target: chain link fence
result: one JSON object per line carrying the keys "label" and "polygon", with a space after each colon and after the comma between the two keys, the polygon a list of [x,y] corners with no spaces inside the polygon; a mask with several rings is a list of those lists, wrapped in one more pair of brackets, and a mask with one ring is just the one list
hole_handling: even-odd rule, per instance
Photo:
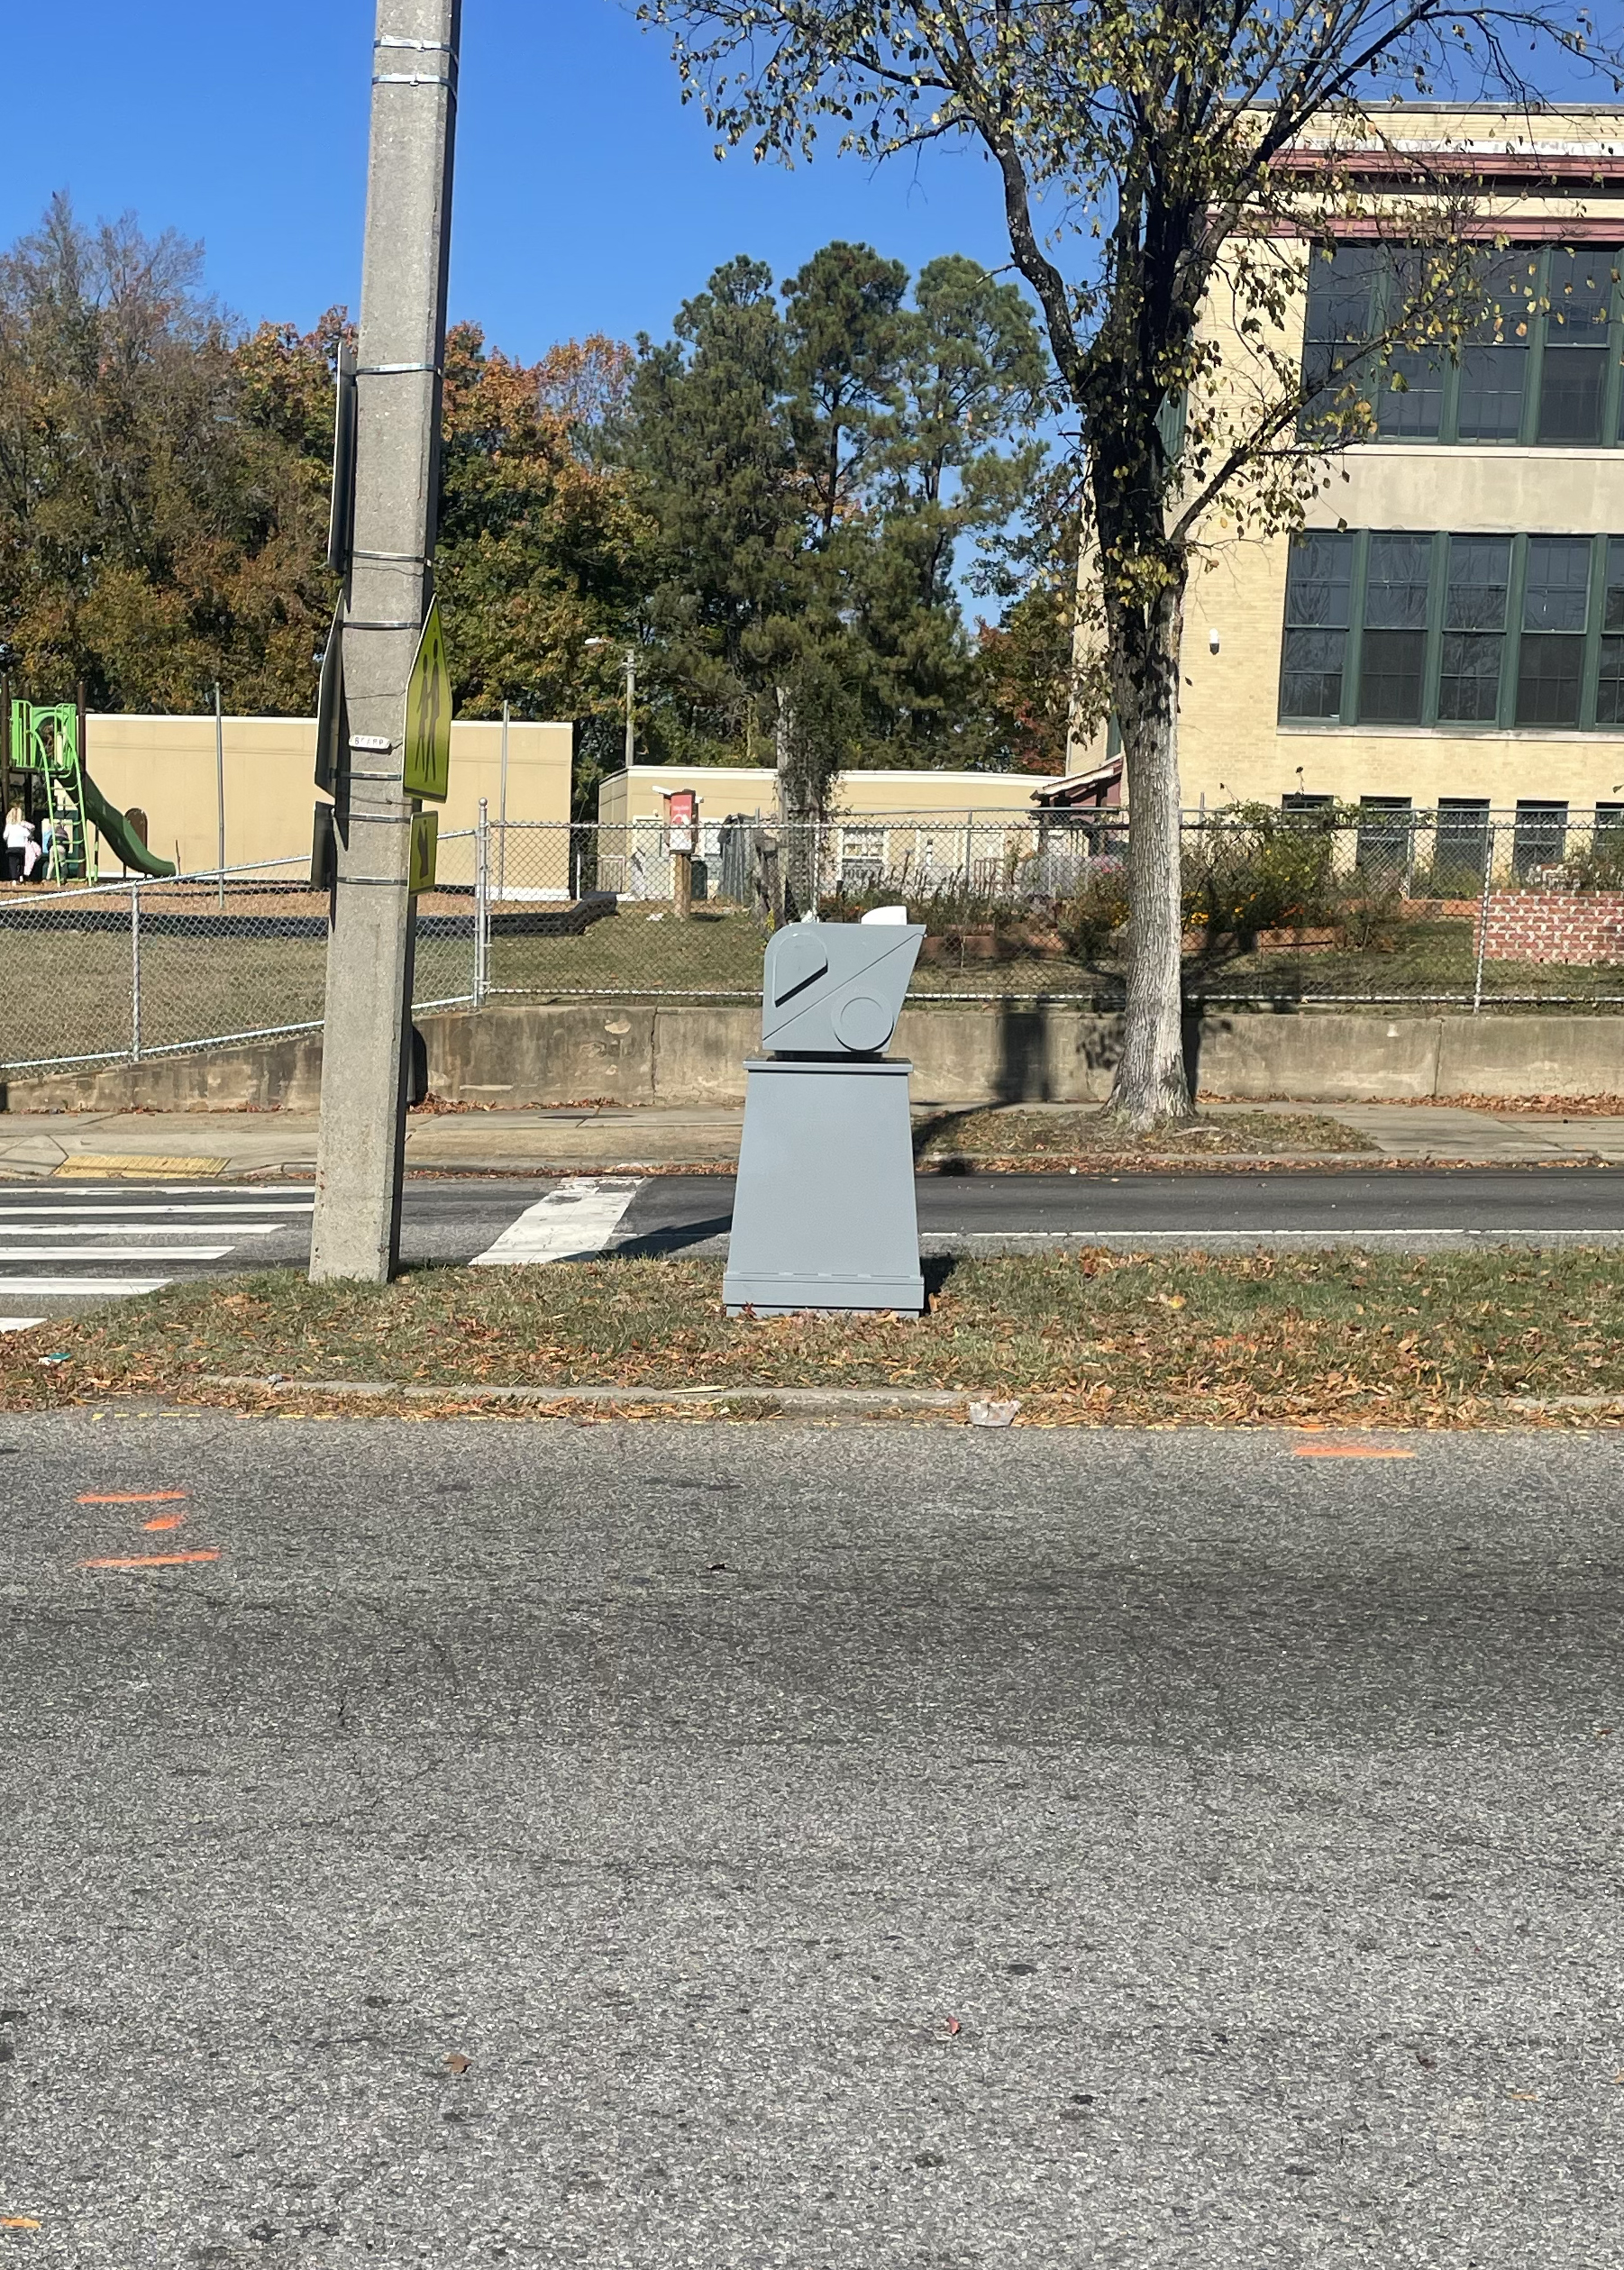
{"label": "chain link fence", "polygon": [[[436,888],[418,899],[413,1007],[417,1011],[528,999],[747,1001],[759,998],[762,949],[773,925],[811,913],[839,921],[899,902],[927,929],[910,995],[947,1001],[1049,1000],[1111,1008],[1121,1004],[1126,961],[1128,821],[1111,809],[1057,814],[881,814],[787,828],[751,813],[701,822],[689,862],[689,898],[680,899],[680,860],[662,823],[488,825],[442,836]],[[1573,819],[1565,805],[1526,803],[1509,814],[1466,803],[1422,812],[1396,806],[1186,816],[1183,830],[1184,984],[1190,1004],[1624,1007],[1624,804]],[[328,906],[302,862],[284,861],[210,875],[58,889],[22,884],[0,889],[0,1069],[129,1061],[319,1029],[324,1013]]]}
{"label": "chain link fence", "polygon": [[[319,1029],[324,1018],[328,896],[311,888],[308,862],[288,860],[197,876],[58,888],[21,884],[0,889],[0,1069],[14,1071],[150,1059],[214,1045],[271,1038]],[[477,831],[441,839],[441,888],[419,899],[414,1008],[471,1006],[477,998],[477,965],[483,942],[479,900]]]}
{"label": "chain link fence", "polygon": [[[691,909],[678,912],[678,855],[661,822],[506,828],[491,922],[489,990],[513,997],[753,999],[759,994],[762,946],[773,924],[815,911],[822,919],[856,919],[877,905],[902,903],[926,929],[911,997],[969,1001],[1011,998],[1118,1007],[1124,995],[1127,948],[1128,819],[1109,808],[1070,813],[880,815],[787,828],[752,814],[701,822],[691,859]],[[1624,804],[1573,819],[1564,805],[1527,804],[1508,814],[1464,802],[1422,812],[1396,805],[1186,815],[1182,831],[1183,981],[1191,1003],[1624,1007]]]}

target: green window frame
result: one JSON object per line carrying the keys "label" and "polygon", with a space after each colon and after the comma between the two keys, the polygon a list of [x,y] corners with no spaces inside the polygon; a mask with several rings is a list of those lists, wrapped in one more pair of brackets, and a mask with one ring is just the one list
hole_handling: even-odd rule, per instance
{"label": "green window frame", "polygon": [[[1304,386],[1323,383],[1327,373],[1367,374],[1377,440],[1473,446],[1618,447],[1624,440],[1624,248],[1610,244],[1546,244],[1485,250],[1480,257],[1490,308],[1454,357],[1443,349],[1395,350],[1384,364],[1364,353],[1369,342],[1394,326],[1425,254],[1417,249],[1359,242],[1311,251],[1302,361]],[[1305,404],[1300,426],[1309,439],[1327,405]]]}
{"label": "green window frame", "polygon": [[1515,730],[1536,735],[1574,731],[1624,734],[1624,535],[1570,536],[1386,530],[1303,531],[1291,539],[1277,710],[1282,725],[1348,728],[1374,725],[1460,733]]}

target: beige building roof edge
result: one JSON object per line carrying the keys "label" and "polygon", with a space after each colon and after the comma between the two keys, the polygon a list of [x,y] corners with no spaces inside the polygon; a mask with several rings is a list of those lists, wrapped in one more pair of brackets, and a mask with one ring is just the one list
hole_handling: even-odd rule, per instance
{"label": "beige building roof edge", "polygon": [[[212,709],[200,712],[164,712],[106,711],[87,710],[87,724],[172,725],[214,725],[215,714]],[[242,713],[223,710],[220,721],[224,724],[256,725],[277,727],[300,726],[314,729],[316,721],[314,713]],[[566,731],[574,732],[571,720],[514,718],[507,720],[510,729]],[[456,717],[453,722],[458,728],[502,729],[503,719]]]}
{"label": "beige building roof edge", "polygon": [[[1040,782],[1058,776],[1000,770],[974,771],[929,767],[876,768],[853,766],[836,776],[839,780],[940,781],[983,784],[991,780]],[[673,763],[622,767],[602,778],[600,790],[618,782],[638,782],[696,774],[707,780],[733,779],[752,783],[772,783],[777,774],[771,767],[740,767]]]}

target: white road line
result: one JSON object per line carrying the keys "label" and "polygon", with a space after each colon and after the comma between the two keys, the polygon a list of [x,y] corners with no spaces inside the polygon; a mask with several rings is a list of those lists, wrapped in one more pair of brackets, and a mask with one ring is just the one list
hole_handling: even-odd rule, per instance
{"label": "white road line", "polygon": [[[61,1227],[44,1221],[12,1224],[0,1221],[0,1240],[14,1235],[30,1238],[95,1236],[100,1234],[134,1238],[209,1238],[229,1234],[233,1240],[277,1235],[281,1226],[276,1223],[193,1225],[176,1222],[143,1223],[112,1217],[105,1222],[77,1219]],[[0,1255],[5,1249],[0,1243]]]}
{"label": "white road line", "polygon": [[543,1200],[525,1210],[488,1250],[475,1256],[471,1265],[536,1265],[573,1259],[589,1259],[601,1253],[646,1178],[574,1178],[562,1182]]}
{"label": "white road line", "polygon": [[0,1273],[0,1294],[59,1297],[93,1293],[123,1296],[151,1293],[166,1288],[172,1281],[169,1278],[13,1277]]}
{"label": "white road line", "polygon": [[[8,1247],[0,1252],[0,1266],[14,1262],[118,1261],[214,1261],[228,1256],[233,1249],[230,1244],[200,1247],[155,1246],[111,1246],[104,1244],[78,1247]],[[0,1283],[12,1281],[0,1274]]]}
{"label": "white road line", "polygon": [[112,1202],[97,1206],[0,1206],[0,1219],[24,1218],[68,1218],[115,1219],[124,1217],[255,1217],[279,1220],[314,1213],[314,1200],[287,1203],[248,1205],[236,1204],[169,1205]]}
{"label": "white road line", "polygon": [[19,1332],[32,1328],[46,1321],[41,1317],[0,1317],[0,1333]]}
{"label": "white road line", "polygon": [[1318,1244],[1342,1242],[1362,1244],[1382,1240],[1422,1237],[1541,1243],[1551,1239],[1620,1241],[1624,1232],[1609,1226],[1592,1229],[1528,1226],[1465,1228],[1419,1224],[1402,1228],[1298,1229],[1214,1230],[1194,1224],[1179,1230],[1147,1230],[1109,1223],[1056,1231],[922,1231],[922,1244],[950,1242],[959,1246],[985,1242],[1056,1244],[1063,1242],[1095,1243],[1104,1239],[1145,1243],[1209,1244],[1221,1240],[1275,1244],[1291,1241]]}
{"label": "white road line", "polygon": [[114,1179],[100,1176],[76,1181],[52,1173],[49,1181],[33,1186],[68,1198],[106,1195],[114,1198],[122,1191],[154,1198],[204,1199],[209,1198],[241,1199],[257,1193],[264,1202],[273,1204],[308,1196],[312,1186],[293,1181],[262,1185],[238,1183],[220,1185],[187,1181],[168,1184],[148,1177]]}

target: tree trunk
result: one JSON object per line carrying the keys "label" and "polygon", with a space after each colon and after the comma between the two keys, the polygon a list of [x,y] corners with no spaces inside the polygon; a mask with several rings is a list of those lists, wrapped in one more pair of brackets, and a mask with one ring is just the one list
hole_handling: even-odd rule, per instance
{"label": "tree trunk", "polygon": [[1123,739],[1129,823],[1127,970],[1123,1050],[1107,1109],[1131,1132],[1141,1133],[1191,1116],[1182,1050],[1181,798],[1177,757],[1179,675],[1185,578],[1179,572],[1145,607],[1117,605],[1110,626],[1113,688]]}

